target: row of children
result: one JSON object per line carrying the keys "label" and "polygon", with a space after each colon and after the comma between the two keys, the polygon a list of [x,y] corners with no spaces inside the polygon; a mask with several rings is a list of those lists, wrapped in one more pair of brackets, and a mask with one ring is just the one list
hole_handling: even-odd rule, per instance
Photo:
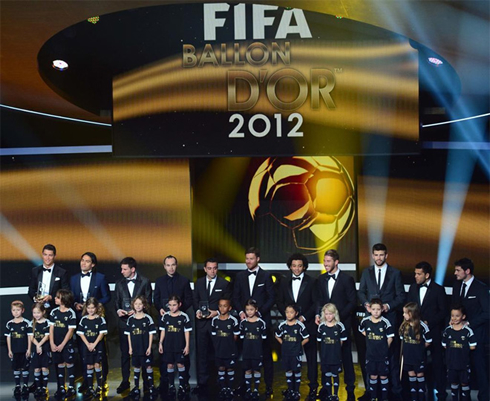
{"label": "row of children", "polygon": [[[29,366],[33,367],[37,398],[46,398],[50,359],[56,367],[58,387],[55,397],[61,400],[75,395],[74,346],[72,340],[75,331],[84,343],[82,351],[89,387],[85,397],[91,398],[101,394],[103,388],[101,366],[102,355],[105,351],[104,336],[108,333],[103,307],[95,298],[88,299],[84,306],[83,316],[77,326],[75,313],[71,308],[73,297],[70,291],[60,289],[56,295],[56,308],[52,310],[48,321],[43,304],[34,304],[32,311],[32,323],[23,317],[24,307],[21,301],[14,301],[11,306],[13,319],[8,322],[6,334],[9,356],[12,360],[15,383],[14,395],[28,394]],[[245,305],[246,318],[240,322],[231,314],[231,301],[222,298],[219,302],[219,315],[212,319],[212,330],[221,399],[233,398],[235,370],[238,357],[236,341],[238,336],[243,340],[242,363],[244,377],[245,399],[258,399],[263,352],[262,342],[267,336],[266,323],[259,317],[257,303],[251,298]],[[191,323],[188,315],[180,311],[181,301],[178,296],[171,296],[168,302],[169,311],[160,320],[159,352],[166,363],[170,386],[169,393],[175,394],[174,375],[177,368],[179,377],[179,395],[186,395],[189,391],[189,374],[186,370],[186,360],[189,356]],[[383,306],[381,299],[373,299],[370,306],[371,314],[360,322],[359,330],[366,338],[367,349],[366,368],[369,378],[369,390],[372,399],[388,399],[388,350],[395,333],[389,321],[381,315]],[[153,371],[152,344],[158,330],[148,312],[148,304],[144,297],[140,296],[132,300],[133,313],[127,321],[127,334],[134,373],[134,387],[131,391],[132,397],[140,397],[139,380],[142,371],[150,396],[157,396],[153,383]],[[402,356],[403,370],[408,373],[412,401],[425,400],[425,381],[424,377],[425,349],[432,341],[429,328],[421,319],[416,303],[408,303],[403,309],[404,321],[398,331],[402,342]],[[329,303],[322,308],[321,319],[316,338],[320,345],[322,384],[320,395],[321,400],[338,400],[339,380],[342,365],[341,347],[347,336],[344,325],[340,321],[336,305]],[[459,386],[461,385],[461,400],[469,400],[469,352],[476,347],[471,329],[464,320],[464,310],[460,307],[451,310],[451,325],[443,332],[443,345],[447,350],[448,375],[454,400],[458,400]],[[300,400],[300,394],[302,346],[311,339],[304,324],[298,320],[298,307],[294,304],[286,306],[286,320],[278,325],[274,335],[282,347],[282,363],[288,387],[284,392],[285,399]],[[65,370],[68,377],[68,388],[65,390]],[[94,372],[97,386],[93,389]]]}

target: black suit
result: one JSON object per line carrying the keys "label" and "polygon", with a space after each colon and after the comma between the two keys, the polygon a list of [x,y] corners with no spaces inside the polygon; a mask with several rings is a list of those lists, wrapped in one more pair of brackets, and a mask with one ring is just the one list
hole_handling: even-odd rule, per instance
{"label": "black suit", "polygon": [[[389,305],[389,311],[383,314],[390,322],[396,334],[398,328],[402,309],[405,302],[405,293],[400,270],[388,265],[385,277],[380,291],[377,290],[377,281],[375,277],[375,267],[371,266],[363,271],[361,278],[358,294],[359,299],[362,305],[369,303],[372,298],[377,297],[381,298],[382,302]],[[401,398],[402,392],[399,376],[399,355],[400,343],[399,336],[395,335],[394,340],[390,348],[390,355],[389,359],[390,365],[390,380],[392,387],[392,392]],[[364,378],[365,384],[368,383],[365,373],[365,352],[359,351],[359,357]]]}
{"label": "black suit", "polygon": [[309,334],[309,341],[305,344],[304,349],[307,360],[308,376],[310,390],[318,387],[317,349],[317,326],[315,323],[316,299],[316,289],[315,280],[305,273],[303,276],[296,301],[294,299],[292,287],[292,273],[282,279],[278,287],[277,300],[277,307],[282,316],[286,319],[285,312],[286,306],[290,304],[295,303],[300,307],[300,315],[305,318],[305,325]]}
{"label": "black suit", "polygon": [[[133,299],[137,296],[143,295],[149,304],[151,304],[152,298],[152,289],[150,281],[139,273],[137,273],[132,296],[130,295],[128,287],[128,280],[124,277],[115,283],[115,306],[116,312],[119,310],[125,310],[124,299]],[[127,322],[127,317],[123,316],[118,318],[119,324],[119,334],[121,354],[121,363],[122,381],[129,381],[130,369],[130,365],[129,346],[127,337],[124,333]]]}
{"label": "black suit", "polygon": [[166,309],[166,303],[171,295],[176,295],[180,297],[182,302],[181,310],[185,312],[190,306],[191,308],[193,302],[192,297],[192,291],[190,285],[190,280],[176,272],[172,277],[165,275],[157,278],[155,285],[154,302],[155,307],[160,315],[160,309]]}
{"label": "black suit", "polygon": [[339,312],[339,316],[341,321],[345,327],[347,335],[347,341],[342,344],[342,361],[344,369],[344,381],[348,392],[353,392],[355,388],[355,375],[352,357],[352,344],[351,333],[353,313],[357,305],[357,298],[355,284],[353,277],[344,272],[339,271],[330,297],[328,291],[328,281],[331,280],[327,272],[318,277],[317,282],[318,299],[317,306],[317,315],[321,315],[321,309],[325,304],[330,303],[335,304]]}
{"label": "black suit", "polygon": [[432,368],[426,369],[427,374],[433,372],[435,383],[434,387],[440,394],[446,392],[446,372],[444,364],[444,350],[441,342],[442,336],[442,332],[447,325],[448,319],[448,313],[446,293],[443,287],[435,282],[432,278],[428,287],[422,305],[420,299],[420,286],[412,282],[407,295],[407,302],[413,302],[419,305],[422,320],[428,324],[433,340],[429,349],[432,356]]}
{"label": "black suit", "polygon": [[486,362],[487,353],[486,352],[486,346],[489,340],[488,331],[489,333],[489,287],[475,278],[466,293],[466,296],[461,296],[462,281],[456,281],[453,287],[452,305],[463,305],[466,312],[466,317],[474,333],[477,344],[477,349],[471,352],[472,361],[471,374],[475,373],[479,390],[478,395],[478,399],[487,401],[489,397],[488,373]]}
{"label": "black suit", "polygon": [[[48,313],[55,305],[55,295],[58,290],[63,289],[70,290],[70,286],[68,280],[68,276],[66,270],[62,268],[59,265],[55,264],[51,269],[51,278],[49,290],[49,294],[53,298],[49,301],[50,307]],[[31,278],[28,293],[30,299],[33,299],[37,292],[39,283],[42,279],[43,271],[43,264],[32,269],[31,274]]]}
{"label": "black suit", "polygon": [[270,273],[258,267],[252,294],[250,294],[248,275],[248,270],[242,271],[237,274],[235,279],[233,293],[234,306],[238,311],[242,311],[247,300],[253,298],[257,303],[262,319],[266,322],[268,337],[264,342],[263,357],[264,371],[264,380],[267,387],[272,387],[273,377],[272,348],[271,343],[273,336],[273,331],[271,325],[271,316],[270,311],[275,302],[275,294],[273,282]]}
{"label": "black suit", "polygon": [[[195,324],[196,329],[197,371],[198,386],[207,385],[209,378],[209,369],[208,358],[213,345],[211,337],[211,318],[205,318],[197,319],[196,317]],[[221,277],[217,277],[210,295],[208,297],[207,286],[207,277],[202,277],[197,280],[194,290],[193,303],[194,309],[197,313],[199,309],[200,302],[209,302],[209,310],[218,311],[218,301],[224,297],[229,299],[231,295],[231,286],[229,282]]]}

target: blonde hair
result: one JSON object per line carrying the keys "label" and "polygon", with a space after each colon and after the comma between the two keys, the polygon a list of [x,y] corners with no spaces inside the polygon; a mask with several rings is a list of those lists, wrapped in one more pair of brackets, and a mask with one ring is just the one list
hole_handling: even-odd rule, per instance
{"label": "blonde hair", "polygon": [[320,321],[323,323],[326,323],[325,314],[326,311],[330,312],[334,314],[334,318],[336,323],[340,322],[339,313],[337,307],[332,303],[328,303],[324,305],[321,311]]}
{"label": "blonde hair", "polygon": [[[32,305],[32,310],[33,312],[36,308],[37,309],[42,313],[42,317],[40,318],[45,318],[46,313],[46,309],[43,303],[36,303]],[[33,316],[32,323],[32,327],[34,333],[34,331],[37,323],[36,318],[35,320]]]}

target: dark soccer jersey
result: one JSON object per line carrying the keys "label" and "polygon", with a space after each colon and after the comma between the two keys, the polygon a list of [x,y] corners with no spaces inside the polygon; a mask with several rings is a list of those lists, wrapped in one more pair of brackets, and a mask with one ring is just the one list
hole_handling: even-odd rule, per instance
{"label": "dark soccer jersey", "polygon": [[83,316],[78,325],[77,331],[77,335],[84,335],[89,343],[95,342],[98,337],[100,333],[107,334],[107,327],[105,319],[102,317],[98,317],[91,319],[87,316]]}
{"label": "dark soccer jersey", "polygon": [[26,353],[28,346],[28,335],[32,333],[32,329],[29,320],[22,318],[22,321],[16,323],[13,319],[7,322],[6,326],[5,335],[6,337],[10,337],[11,345],[11,349],[13,353]]}
{"label": "dark soccer jersey", "polygon": [[126,335],[130,336],[133,355],[138,356],[145,355],[148,348],[150,344],[149,339],[150,334],[156,335],[156,330],[153,319],[148,314],[144,314],[142,318],[136,318],[135,315],[132,315],[128,318],[126,327],[125,332]]}
{"label": "dark soccer jersey", "polygon": [[320,342],[320,355],[322,364],[333,365],[337,365],[342,363],[341,341],[347,341],[347,334],[344,326],[341,322],[337,322],[334,326],[330,327],[326,323],[321,323],[318,328],[317,337],[317,341]]}
{"label": "dark soccer jersey", "polygon": [[262,359],[262,347],[263,349],[262,341],[267,338],[266,331],[266,322],[259,318],[256,322],[251,322],[247,319],[241,321],[240,326],[240,337],[243,341],[243,359]]}
{"label": "dark soccer jersey", "polygon": [[304,324],[298,320],[292,325],[288,325],[287,321],[281,322],[277,328],[275,332],[276,336],[282,339],[282,343],[281,350],[283,357],[296,356],[302,355],[302,346],[301,344],[303,340],[309,337],[309,334]]}
{"label": "dark soccer jersey", "polygon": [[237,348],[234,336],[240,334],[238,319],[230,315],[226,320],[222,320],[217,316],[213,318],[211,323],[212,329],[213,343],[216,357],[222,359],[234,359],[237,355]]}
{"label": "dark soccer jersey", "polygon": [[169,313],[165,313],[161,318],[160,323],[160,330],[165,332],[165,334],[163,346],[164,352],[180,352],[186,347],[185,336],[185,332],[192,331],[192,326],[188,315],[181,310],[177,316],[173,316]]}
{"label": "dark soccer jersey", "polygon": [[370,361],[384,361],[388,356],[388,343],[387,339],[394,337],[393,327],[391,325],[388,319],[381,317],[380,321],[376,323],[371,320],[371,315],[362,320],[359,326],[359,331],[362,333],[366,333],[366,359]]}
{"label": "dark soccer jersey", "polygon": [[[33,337],[37,342],[41,342],[46,335],[49,335],[49,328],[50,322],[47,318],[43,323],[36,323],[33,327],[33,334],[32,332]],[[48,351],[50,346],[49,341],[46,341],[42,346],[43,351]]]}
{"label": "dark soccer jersey", "polygon": [[77,329],[76,320],[76,316],[74,311],[70,308],[64,312],[61,312],[60,308],[58,307],[51,311],[50,318],[50,325],[54,327],[53,338],[54,344],[58,345],[62,343],[69,329],[74,328],[72,329]]}
{"label": "dark soccer jersey", "polygon": [[[442,344],[446,349],[446,364],[448,369],[461,370],[466,368],[470,363],[470,346],[476,346],[477,344],[472,329],[466,326],[459,330],[455,330],[452,326],[448,326],[443,333],[442,340]],[[474,352],[483,352],[482,350]]]}
{"label": "dark soccer jersey", "polygon": [[400,338],[403,342],[403,353],[404,363],[410,365],[420,365],[425,359],[426,352],[425,349],[425,343],[432,343],[432,336],[428,326],[424,322],[420,321],[420,332],[419,339],[416,338],[414,331],[412,327],[410,327],[406,335],[400,335]]}

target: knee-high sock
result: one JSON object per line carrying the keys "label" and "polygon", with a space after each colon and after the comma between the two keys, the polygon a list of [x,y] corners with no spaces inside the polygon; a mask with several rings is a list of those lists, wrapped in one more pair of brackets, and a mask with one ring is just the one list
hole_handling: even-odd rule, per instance
{"label": "knee-high sock", "polygon": [[426,385],[424,376],[420,377],[417,377],[418,391],[418,401],[425,401]]}
{"label": "knee-high sock", "polygon": [[388,388],[389,380],[387,377],[386,379],[382,379],[380,380],[381,384],[381,388],[382,400],[388,400]]}
{"label": "knee-high sock", "polygon": [[92,369],[87,369],[86,372],[86,376],[87,384],[89,387],[93,387],[93,380],[94,370]]}
{"label": "knee-high sock", "polygon": [[372,377],[369,381],[369,391],[371,399],[373,399],[377,398],[377,391],[378,379],[372,379]]}
{"label": "knee-high sock", "polygon": [[175,374],[174,376],[175,369],[173,368],[167,368],[167,370],[168,382],[170,386],[174,386],[175,380]]}
{"label": "knee-high sock", "polygon": [[23,370],[22,373],[23,383],[26,387],[28,385],[29,377],[29,370]]}
{"label": "knee-high sock", "polygon": [[57,368],[57,374],[58,388],[60,388],[64,386],[65,382],[65,366],[63,365],[58,365]]}
{"label": "knee-high sock", "polygon": [[43,387],[41,385],[41,372],[36,372],[35,370],[34,375],[34,384],[36,385],[36,389],[37,388]]}
{"label": "knee-high sock", "polygon": [[451,384],[451,389],[452,401],[458,401],[459,397],[459,384]]}
{"label": "knee-high sock", "polygon": [[234,384],[234,377],[235,371],[233,370],[228,370],[227,372],[228,382],[228,386],[231,390],[233,388]]}
{"label": "knee-high sock", "polygon": [[136,388],[140,388],[139,387],[140,376],[141,368],[134,367],[134,385]]}
{"label": "knee-high sock", "polygon": [[470,399],[470,388],[468,384],[463,384],[461,387],[461,401],[469,401]]}
{"label": "knee-high sock", "polygon": [[21,379],[21,371],[14,370],[13,374],[14,374],[15,385],[19,387],[20,387]]}
{"label": "knee-high sock", "polygon": [[43,370],[42,372],[43,380],[43,384],[42,386],[43,388],[47,388],[48,387],[49,375],[49,370]]}
{"label": "knee-high sock", "polygon": [[255,386],[254,388],[257,392],[260,384],[261,374],[260,372],[254,372],[254,378]]}
{"label": "knee-high sock", "polygon": [[325,381],[325,383],[326,395],[330,396],[331,394],[332,396],[332,382],[331,377],[332,379],[332,373],[330,372],[328,372],[324,375],[326,376]]}
{"label": "knee-high sock", "polygon": [[409,383],[411,398],[412,401],[417,401],[418,397],[418,393],[417,378],[416,376],[409,376]]}
{"label": "knee-high sock", "polygon": [[295,380],[294,391],[298,392],[300,387],[301,379],[301,371],[297,372],[295,372],[294,375]]}
{"label": "knee-high sock", "polygon": [[245,377],[245,385],[246,391],[250,391],[251,390],[252,374],[248,374],[246,373],[244,377]]}
{"label": "knee-high sock", "polygon": [[339,386],[339,375],[337,374],[332,374],[333,382],[333,387],[334,395],[338,396]]}
{"label": "knee-high sock", "polygon": [[293,373],[290,371],[289,371],[285,373],[287,385],[288,386],[288,390],[294,391],[293,388]]}
{"label": "knee-high sock", "polygon": [[75,373],[74,364],[70,364],[68,365],[67,366],[67,370],[69,383],[69,387],[74,387],[75,379]]}
{"label": "knee-high sock", "polygon": [[218,370],[218,385],[220,389],[226,388],[225,387],[226,383],[226,371],[224,370]]}
{"label": "knee-high sock", "polygon": [[101,387],[102,383],[102,369],[100,368],[95,368],[95,373],[97,385],[97,387]]}

